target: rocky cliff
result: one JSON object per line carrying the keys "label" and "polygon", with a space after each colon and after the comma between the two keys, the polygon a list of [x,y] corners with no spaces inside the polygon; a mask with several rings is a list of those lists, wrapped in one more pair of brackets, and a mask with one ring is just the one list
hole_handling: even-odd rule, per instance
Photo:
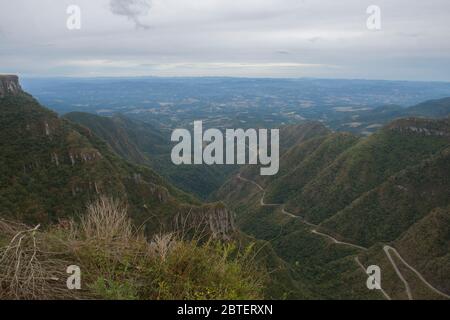
{"label": "rocky cliff", "polygon": [[19,83],[19,79],[18,76],[14,75],[0,75],[0,98],[1,98],[7,95],[16,95],[22,91],[21,87]]}

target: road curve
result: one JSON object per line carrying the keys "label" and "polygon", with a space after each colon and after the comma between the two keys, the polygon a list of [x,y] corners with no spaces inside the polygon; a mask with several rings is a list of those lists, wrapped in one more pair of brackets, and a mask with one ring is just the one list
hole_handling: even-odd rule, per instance
{"label": "road curve", "polygon": [[311,231],[312,233],[326,237],[333,241],[336,244],[344,245],[349,246],[365,251],[369,250],[368,249],[364,247],[350,243],[346,242],[343,242],[336,239],[329,235],[319,232],[315,229]]}
{"label": "road curve", "polygon": [[[354,244],[340,241],[329,235],[317,231],[318,226],[307,221],[305,219],[286,211],[283,204],[267,204],[263,201],[266,194],[265,189],[257,183],[251,180],[242,177],[239,172],[237,178],[243,181],[253,184],[262,192],[262,196],[260,200],[260,206],[269,206],[273,207],[278,206],[282,206],[282,213],[292,218],[297,219],[312,227],[311,233],[327,238],[337,245],[345,245],[365,251],[369,250],[367,248]],[[430,289],[436,293],[446,298],[450,299],[450,296],[435,288],[413,267],[404,260],[395,248],[385,245],[383,249],[394,269],[400,279],[404,284],[406,293],[409,300],[413,300],[412,293],[409,284],[403,276],[396,264],[389,251],[393,251],[403,264],[416,274],[423,283]],[[389,300],[392,300],[387,293],[382,289],[381,290],[384,296]],[[355,260],[365,271],[364,267],[356,256]]]}
{"label": "road curve", "polygon": [[382,248],[393,266],[397,274],[404,284],[405,285],[405,289],[409,299],[413,300],[412,294],[409,285],[401,273],[396,264],[389,251],[392,251],[400,260],[403,264],[416,274],[421,281],[430,289],[436,293],[450,300],[450,296],[437,289],[433,286],[413,267],[404,260],[401,256],[396,249],[387,245]]}
{"label": "road curve", "polygon": [[249,183],[254,185],[262,192],[262,196],[260,200],[260,206],[278,207],[282,207],[282,213],[292,218],[297,219],[310,226],[315,228],[311,230],[311,233],[330,239],[334,243],[340,245],[344,245],[359,249],[364,251],[368,250],[367,248],[357,245],[346,242],[340,241],[329,235],[317,231],[318,226],[307,221],[303,218],[293,214],[285,210],[284,204],[265,204],[264,200],[266,193],[265,189],[260,185],[254,181],[247,179],[243,177],[238,173],[237,178],[241,180]]}
{"label": "road curve", "polygon": [[[381,286],[381,284],[375,281],[375,283],[381,288],[379,289],[384,296],[387,300],[392,300],[392,298],[385,292]],[[367,275],[366,270],[366,269],[360,261],[358,257],[355,257],[355,261],[362,269],[365,275]]]}

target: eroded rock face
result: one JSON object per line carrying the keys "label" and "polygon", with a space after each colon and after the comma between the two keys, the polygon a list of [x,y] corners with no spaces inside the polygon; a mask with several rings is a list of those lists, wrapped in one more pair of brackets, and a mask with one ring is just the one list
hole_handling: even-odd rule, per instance
{"label": "eroded rock face", "polygon": [[429,136],[450,137],[450,133],[449,126],[450,123],[448,119],[435,120],[419,118],[408,118],[395,121],[388,126],[389,130],[407,134],[413,134],[425,136]]}
{"label": "eroded rock face", "polygon": [[0,96],[1,98],[6,96],[7,95],[15,95],[19,94],[22,90],[20,85],[18,76],[14,75],[0,75]]}

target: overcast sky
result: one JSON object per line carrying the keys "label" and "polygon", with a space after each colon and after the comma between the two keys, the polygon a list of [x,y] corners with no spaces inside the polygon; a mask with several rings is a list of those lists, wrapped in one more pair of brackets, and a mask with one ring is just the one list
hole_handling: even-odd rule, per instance
{"label": "overcast sky", "polygon": [[[0,0],[0,73],[12,73],[28,76],[222,76],[279,77],[362,78],[373,79],[437,80],[450,81],[450,0],[229,0]],[[366,21],[369,16],[366,11],[371,4],[381,7],[381,31],[367,30]],[[68,5],[77,4],[81,9],[81,30],[68,30],[66,23],[69,16],[66,12]]]}

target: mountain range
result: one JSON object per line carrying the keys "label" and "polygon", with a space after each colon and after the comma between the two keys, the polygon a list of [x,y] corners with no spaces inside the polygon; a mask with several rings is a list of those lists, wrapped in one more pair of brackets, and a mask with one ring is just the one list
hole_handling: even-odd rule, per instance
{"label": "mountain range", "polygon": [[[253,243],[260,253],[255,259],[263,267],[269,269],[270,278],[265,289],[265,298],[275,299],[447,299],[450,293],[450,196],[450,99],[428,101],[409,108],[387,106],[368,111],[366,117],[381,124],[369,135],[334,130],[320,121],[304,121],[280,126],[280,172],[274,176],[260,176],[258,166],[174,166],[170,160],[170,131],[152,122],[145,122],[119,114],[107,117],[79,112],[68,113],[61,117],[43,106],[33,97],[22,90],[16,76],[0,77],[0,169],[0,218],[31,224],[54,225],[73,218],[81,219],[87,205],[102,195],[114,197],[128,205],[128,214],[136,225],[144,226],[148,235],[159,231],[176,232],[181,220],[189,228],[206,230],[213,238],[245,244]],[[368,290],[366,268],[371,265],[380,266],[382,274],[381,290]]]}
{"label": "mountain range", "polygon": [[[382,265],[382,272],[388,274],[385,290],[389,296],[401,299],[407,299],[404,288],[392,265],[384,253],[385,246],[391,246],[437,289],[443,294],[439,294],[427,288],[414,272],[407,274],[415,298],[441,298],[448,294],[449,246],[449,233],[448,224],[450,196],[450,119],[437,119],[407,118],[391,122],[369,137],[362,137],[347,133],[336,133],[317,126],[314,134],[299,140],[283,153],[280,162],[281,173],[274,177],[260,177],[254,167],[244,168],[215,194],[236,211],[240,228],[245,232],[257,238],[270,241],[278,255],[294,266],[301,278],[311,280],[313,289],[322,286],[324,276],[330,283],[339,283],[360,269],[354,258],[366,265]],[[332,292],[322,291],[335,298],[353,298],[356,290],[362,290],[355,282],[346,281]],[[311,124],[297,130],[310,131]]]}

